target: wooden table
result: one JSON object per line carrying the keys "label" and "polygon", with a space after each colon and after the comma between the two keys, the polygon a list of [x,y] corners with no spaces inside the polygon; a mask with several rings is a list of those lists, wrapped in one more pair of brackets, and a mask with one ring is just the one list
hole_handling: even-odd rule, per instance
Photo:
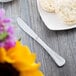
{"label": "wooden table", "polygon": [[46,51],[35,41],[31,38],[19,28],[18,27],[16,21],[14,23],[15,28],[16,26],[16,32],[15,34],[17,38],[21,37],[22,38],[21,42],[22,40],[23,44],[25,44],[29,46],[31,50],[37,54],[37,61],[40,61],[42,63],[41,70],[44,72],[45,76],[76,76],[76,29],[71,30],[67,31],[52,31],[47,28],[42,21],[40,16],[38,12],[36,1],[37,0],[14,0],[13,2],[7,3],[3,4],[5,3],[0,3],[0,7],[3,7],[6,11],[6,15],[9,17],[14,18],[12,19],[17,20],[15,19],[19,16],[34,30],[43,41],[55,51],[65,58],[66,59],[66,63],[64,67],[60,68],[56,66],[56,65]]}

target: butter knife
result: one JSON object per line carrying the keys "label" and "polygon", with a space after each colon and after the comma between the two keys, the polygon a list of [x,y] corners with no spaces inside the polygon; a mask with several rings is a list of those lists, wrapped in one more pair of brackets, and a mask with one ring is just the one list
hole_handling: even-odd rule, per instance
{"label": "butter knife", "polygon": [[50,55],[57,65],[58,66],[60,67],[64,65],[65,63],[65,59],[59,55],[55,52],[42,41],[38,36],[26,23],[19,17],[17,18],[17,22],[20,28],[33,38],[35,40],[46,50],[46,53],[47,51],[49,55]]}

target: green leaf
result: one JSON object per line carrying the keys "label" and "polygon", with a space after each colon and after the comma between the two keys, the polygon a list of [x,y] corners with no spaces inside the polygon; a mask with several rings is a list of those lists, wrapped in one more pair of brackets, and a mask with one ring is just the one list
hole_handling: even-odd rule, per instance
{"label": "green leaf", "polygon": [[21,41],[21,38],[19,38],[18,41]]}
{"label": "green leaf", "polygon": [[1,41],[5,40],[8,35],[8,33],[6,32],[2,32],[4,33],[0,33],[0,41]]}

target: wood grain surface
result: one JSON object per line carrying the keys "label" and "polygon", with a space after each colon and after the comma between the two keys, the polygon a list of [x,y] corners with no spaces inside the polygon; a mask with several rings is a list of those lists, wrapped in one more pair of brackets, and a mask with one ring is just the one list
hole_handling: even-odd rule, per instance
{"label": "wood grain surface", "polygon": [[[14,20],[13,25],[14,23],[15,31],[16,31],[15,34],[17,38],[17,39],[21,37],[22,40],[21,40],[23,44],[28,45],[32,51],[33,53],[34,51],[37,55],[37,62],[41,62],[42,66],[41,65],[41,69],[45,75],[46,76],[76,76],[76,29],[74,29],[66,31],[52,31],[50,30],[46,27],[41,19],[41,18],[38,12],[36,0],[13,0],[13,2],[7,3],[0,3],[0,8],[4,8],[6,10],[6,14],[7,16],[12,18]],[[64,67],[60,68],[56,66],[56,65],[46,51],[35,41],[31,38],[25,33],[17,26],[16,19],[19,16],[32,28],[45,43],[55,51],[66,59],[66,63]]]}

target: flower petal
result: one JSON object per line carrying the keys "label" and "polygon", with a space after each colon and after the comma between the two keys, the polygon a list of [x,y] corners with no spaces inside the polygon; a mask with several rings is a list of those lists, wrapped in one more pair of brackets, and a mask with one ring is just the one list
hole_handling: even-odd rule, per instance
{"label": "flower petal", "polygon": [[12,26],[8,26],[10,27],[7,27],[7,31],[9,35],[10,35],[14,34],[14,30]]}
{"label": "flower petal", "polygon": [[12,19],[11,18],[5,18],[2,20],[4,23],[8,23],[12,22]]}
{"label": "flower petal", "polygon": [[15,46],[15,41],[12,39],[6,42],[5,43],[4,48],[7,49],[8,49]]}
{"label": "flower petal", "polygon": [[18,62],[20,63],[16,63],[12,64],[14,68],[15,68],[19,71],[33,71],[39,69],[40,65],[40,63],[37,64],[35,63],[28,65],[27,64],[23,62]]}
{"label": "flower petal", "polygon": [[20,73],[20,76],[44,76],[42,72],[38,70],[34,71],[29,71],[31,72],[27,71],[24,71]]}
{"label": "flower petal", "polygon": [[[16,42],[16,46],[9,49],[8,54],[10,57],[16,60],[16,62],[25,62],[27,64],[31,64],[35,62],[36,56],[36,55],[31,53],[28,47],[26,46],[21,45],[21,43],[20,42]],[[13,54],[12,55],[12,53],[13,53]]]}
{"label": "flower petal", "polygon": [[0,62],[5,63],[3,62],[12,63],[14,62],[7,56],[7,53],[5,49],[4,48],[0,48]]}
{"label": "flower petal", "polygon": [[4,48],[0,48],[0,62],[4,62],[6,60],[4,60],[6,56],[6,52]]}

